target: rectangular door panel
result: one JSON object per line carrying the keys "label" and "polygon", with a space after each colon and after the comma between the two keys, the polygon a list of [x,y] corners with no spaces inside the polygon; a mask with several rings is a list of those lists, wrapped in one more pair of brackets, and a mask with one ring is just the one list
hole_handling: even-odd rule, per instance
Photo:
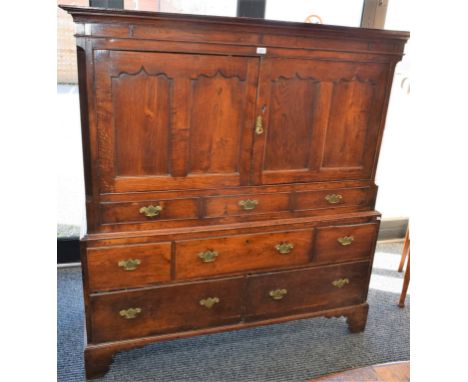
{"label": "rectangular door panel", "polygon": [[169,145],[169,113],[171,102],[170,96],[173,87],[172,80],[164,75],[148,75],[145,70],[141,70],[138,74],[134,75],[125,74],[112,78],[115,137],[115,147],[116,175],[123,176],[164,175],[169,173],[168,149]]}

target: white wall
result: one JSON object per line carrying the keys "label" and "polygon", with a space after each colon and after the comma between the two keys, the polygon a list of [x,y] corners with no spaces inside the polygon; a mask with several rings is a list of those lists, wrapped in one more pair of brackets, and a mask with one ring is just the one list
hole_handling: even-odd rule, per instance
{"label": "white wall", "polygon": [[58,197],[57,220],[58,224],[76,225],[80,226],[84,218],[85,211],[84,180],[82,159],[81,136],[79,104],[78,91],[77,86],[67,85],[57,85],[57,107],[59,132],[57,154],[57,191]]}
{"label": "white wall", "polygon": [[[383,218],[404,217],[409,217],[410,206],[412,201],[408,196],[407,184],[410,177],[408,162],[411,155],[415,155],[414,143],[408,140],[408,129],[422,128],[418,126],[410,126],[410,94],[408,94],[410,81],[410,67],[411,55],[415,53],[411,51],[411,39],[405,47],[405,55],[402,61],[397,64],[388,111],[386,124],[376,176],[376,182],[379,186],[379,190],[376,207],[382,214]],[[409,1],[401,0],[390,0],[387,10],[385,29],[400,30],[410,30],[410,24],[408,6]],[[423,139],[416,144],[424,144]]]}

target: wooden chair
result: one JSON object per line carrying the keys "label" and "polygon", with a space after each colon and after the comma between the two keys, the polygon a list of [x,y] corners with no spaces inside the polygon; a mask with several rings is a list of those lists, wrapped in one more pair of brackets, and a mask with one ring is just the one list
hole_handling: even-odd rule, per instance
{"label": "wooden chair", "polygon": [[408,259],[405,273],[404,277],[403,286],[399,301],[398,306],[402,308],[405,306],[405,301],[408,287],[410,279],[410,243],[409,230],[409,226],[408,226],[405,237],[403,249],[399,267],[397,272],[402,272],[406,258]]}

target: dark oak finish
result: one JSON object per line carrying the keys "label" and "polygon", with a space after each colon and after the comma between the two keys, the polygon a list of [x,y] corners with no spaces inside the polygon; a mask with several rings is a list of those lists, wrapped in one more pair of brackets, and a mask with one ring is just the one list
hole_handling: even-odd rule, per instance
{"label": "dark oak finish", "polygon": [[[276,232],[263,234],[241,235],[237,236],[231,235],[227,237],[198,240],[176,241],[176,278],[180,279],[229,273],[243,271],[249,271],[264,268],[270,268],[308,264],[312,250],[313,230],[302,230],[300,231]],[[200,252],[209,251],[216,251],[217,255],[211,262],[204,262],[199,256]],[[277,250],[276,246],[280,246]]]}
{"label": "dark oak finish", "polygon": [[376,241],[378,231],[379,223],[372,223],[368,224],[319,228],[317,232],[313,262],[318,263],[326,263],[339,262],[363,259],[368,259],[372,253],[372,249]]}
{"label": "dark oak finish", "polygon": [[[247,306],[246,315],[247,319],[274,317],[280,315],[298,313],[306,311],[323,310],[335,307],[356,305],[364,302],[366,287],[366,280],[361,276],[367,272],[369,265],[367,261],[348,265],[328,266],[323,267],[249,276],[247,280]],[[271,296],[271,291],[283,290],[286,292],[277,299]],[[349,282],[341,287],[332,284],[339,279],[345,279]]]}
{"label": "dark oak finish", "polygon": [[[92,342],[97,343],[152,335],[166,332],[188,330],[239,322],[241,314],[242,278],[235,278],[227,280],[220,280],[158,287],[124,292],[102,294],[90,297],[93,310],[92,326],[93,330]],[[142,310],[133,318],[124,318],[118,312],[132,308]],[[211,308],[201,305],[200,301],[209,298],[218,298],[219,302],[214,304]]]}
{"label": "dark oak finish", "polygon": [[[116,246],[100,248],[88,248],[86,268],[89,270],[89,288],[90,292],[94,292],[140,286],[168,281],[171,280],[171,243],[159,243],[155,244]],[[128,260],[137,260],[137,264],[133,264]]]}
{"label": "dark oak finish", "polygon": [[374,179],[395,65],[400,60],[409,33],[260,20],[86,8],[62,6],[75,18],[86,193],[87,233],[82,242],[83,279],[87,337],[85,361],[87,379],[105,374],[115,353],[153,342],[319,316],[332,317],[346,316],[350,332],[364,331],[368,309],[366,300],[380,214],[374,210],[377,189]]}

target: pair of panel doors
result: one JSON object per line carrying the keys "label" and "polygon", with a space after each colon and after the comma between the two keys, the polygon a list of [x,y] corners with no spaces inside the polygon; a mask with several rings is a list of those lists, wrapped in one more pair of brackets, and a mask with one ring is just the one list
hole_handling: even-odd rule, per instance
{"label": "pair of panel doors", "polygon": [[368,179],[372,172],[385,96],[386,65],[381,64],[349,61],[263,57],[255,57],[104,50],[95,52],[95,96],[100,187],[102,193],[223,187],[346,179]]}

